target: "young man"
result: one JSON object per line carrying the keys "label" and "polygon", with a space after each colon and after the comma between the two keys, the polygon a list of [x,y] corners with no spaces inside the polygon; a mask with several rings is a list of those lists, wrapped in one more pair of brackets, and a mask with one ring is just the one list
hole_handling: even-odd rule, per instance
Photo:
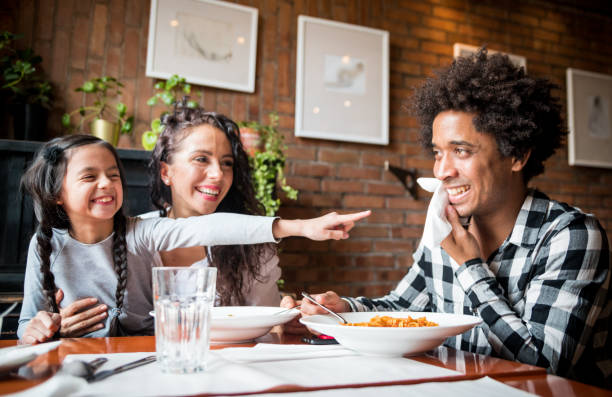
{"label": "young man", "polygon": [[[451,66],[426,82],[417,92],[415,101],[424,143],[434,151],[434,173],[448,193],[450,204],[445,211],[453,232],[437,247],[420,247],[414,254],[414,263],[397,288],[382,298],[341,298],[334,292],[316,295],[319,302],[338,312],[348,311],[393,310],[448,312],[481,316],[483,324],[466,333],[446,340],[445,344],[450,347],[546,367],[549,372],[608,387],[612,370],[612,344],[609,334],[612,305],[608,291],[610,283],[610,260],[606,234],[595,218],[565,204],[551,200],[541,192],[527,188],[528,180],[544,171],[543,163],[560,145],[564,133],[558,100],[550,95],[553,85],[545,80],[531,78],[502,55],[487,56],[485,49],[472,56],[456,60]],[[303,314],[324,313],[314,305],[304,300],[301,309]],[[463,228],[458,216],[470,218],[469,226]],[[295,303],[288,299],[281,305],[290,307]]]}

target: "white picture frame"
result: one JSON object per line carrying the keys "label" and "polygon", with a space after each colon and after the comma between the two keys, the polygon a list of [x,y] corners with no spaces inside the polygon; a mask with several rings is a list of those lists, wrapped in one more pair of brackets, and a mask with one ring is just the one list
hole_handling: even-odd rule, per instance
{"label": "white picture frame", "polygon": [[568,159],[569,165],[612,168],[612,75],[601,74],[572,68],[568,68],[566,72],[567,84],[567,104],[569,133],[568,138]]}
{"label": "white picture frame", "polygon": [[[461,43],[455,43],[453,46],[453,58],[462,57],[466,57],[471,55],[477,52],[480,47]],[[527,69],[527,62],[526,57],[519,55],[508,53],[487,48],[487,52],[489,55],[497,53],[500,53],[508,56],[512,63],[519,67],[523,67],[526,73]]]}
{"label": "white picture frame", "polygon": [[199,0],[152,0],[150,15],[146,73],[148,77],[167,79],[175,74],[185,78],[189,83],[252,93],[255,89],[255,78],[257,39],[258,9],[221,1]]}
{"label": "white picture frame", "polygon": [[388,31],[300,15],[298,19],[298,35],[296,77],[295,136],[300,137],[384,145],[389,144],[389,35]]}

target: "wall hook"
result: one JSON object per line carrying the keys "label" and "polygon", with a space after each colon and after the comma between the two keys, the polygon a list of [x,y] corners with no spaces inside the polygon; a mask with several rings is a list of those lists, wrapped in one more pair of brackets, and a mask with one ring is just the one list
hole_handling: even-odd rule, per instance
{"label": "wall hook", "polygon": [[417,186],[416,182],[417,172],[415,168],[405,169],[394,166],[389,164],[389,163],[386,159],[384,165],[385,170],[390,172],[396,176],[406,189],[412,197],[416,200],[417,198]]}

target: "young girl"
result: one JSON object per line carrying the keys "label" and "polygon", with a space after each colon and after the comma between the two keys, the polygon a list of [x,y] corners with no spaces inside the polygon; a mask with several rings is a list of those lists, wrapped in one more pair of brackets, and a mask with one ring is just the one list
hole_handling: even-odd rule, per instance
{"label": "young girl", "polygon": [[[200,107],[193,108],[187,107],[187,100],[177,103],[175,112],[162,117],[163,131],[158,140],[149,164],[153,203],[158,210],[140,216],[177,218],[204,215],[219,212],[228,212],[253,215],[261,215],[260,206],[256,199],[251,180],[252,171],[240,140],[238,127],[232,120],[218,113],[206,111]],[[170,265],[175,266],[215,266],[218,270],[216,305],[250,305],[279,306],[280,296],[276,282],[281,274],[275,245],[269,244],[254,244],[180,248],[172,251],[156,253],[154,257],[156,266]]]}
{"label": "young girl", "polygon": [[22,343],[35,343],[45,341],[55,335],[64,336],[60,327],[62,320],[55,293],[62,290],[64,304],[70,304],[88,296],[94,296],[111,311],[101,313],[96,324],[89,329],[87,336],[95,337],[128,334],[153,334],[153,322],[148,313],[152,310],[151,271],[154,252],[171,250],[180,247],[216,245],[269,243],[288,236],[302,236],[317,240],[346,238],[355,221],[367,216],[369,212],[344,215],[328,214],[322,217],[308,220],[284,220],[276,218],[223,213],[179,219],[160,218],[148,219],[126,218],[123,213],[123,198],[124,174],[113,146],[90,135],[72,135],[54,139],[43,146],[22,180],[22,185],[32,196],[39,225],[29,247],[24,288],[24,298],[19,324],[18,334]]}

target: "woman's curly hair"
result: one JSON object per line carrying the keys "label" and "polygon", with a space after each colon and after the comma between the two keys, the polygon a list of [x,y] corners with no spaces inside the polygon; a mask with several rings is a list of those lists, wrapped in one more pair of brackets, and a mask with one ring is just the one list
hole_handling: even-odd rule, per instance
{"label": "woman's curly hair", "polygon": [[[209,112],[200,107],[190,108],[186,97],[175,105],[174,112],[166,114],[161,117],[163,128],[152,154],[149,164],[150,183],[152,201],[162,217],[168,216],[168,208],[173,205],[171,189],[161,181],[161,162],[172,164],[174,153],[181,149],[181,142],[199,125],[209,125],[223,132],[231,147],[233,159],[233,182],[227,194],[217,207],[215,212],[227,212],[252,215],[262,215],[262,207],[256,199],[251,179],[252,170],[249,164],[248,156],[244,150],[240,140],[240,131],[236,123],[224,115],[214,112]],[[254,280],[261,280],[262,267],[277,252],[273,244],[254,244],[252,245],[229,245],[212,247],[210,265],[218,268],[217,293],[220,305],[245,305],[244,288]]]}
{"label": "woman's curly hair", "polygon": [[421,124],[420,137],[424,146],[432,147],[432,127],[435,116],[444,111],[451,110],[474,113],[473,123],[477,131],[494,135],[501,155],[522,158],[530,152],[530,156],[523,170],[523,179],[526,184],[532,177],[541,174],[544,170],[543,162],[559,148],[566,133],[561,117],[559,99],[551,95],[551,91],[559,87],[547,80],[529,77],[525,73],[524,68],[515,66],[506,55],[499,54],[487,55],[487,50],[483,47],[470,57],[461,57],[454,60],[450,67],[437,72],[435,77],[428,79],[416,92],[413,104],[414,111]]}

